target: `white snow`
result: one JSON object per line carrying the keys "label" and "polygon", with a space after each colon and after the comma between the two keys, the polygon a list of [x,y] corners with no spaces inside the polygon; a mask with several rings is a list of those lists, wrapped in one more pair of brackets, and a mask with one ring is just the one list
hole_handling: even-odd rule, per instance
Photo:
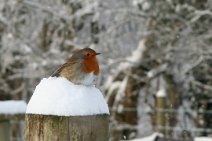
{"label": "white snow", "polygon": [[157,97],[166,97],[166,93],[165,89],[159,89],[157,93],[156,94]]}
{"label": "white snow", "polygon": [[9,100],[7,101],[0,101],[0,114],[19,114],[24,113],[26,112],[26,108],[27,106],[25,102],[26,101],[18,100]]}
{"label": "white snow", "polygon": [[108,106],[100,90],[93,86],[76,85],[64,78],[60,77],[48,77],[50,78],[45,78],[41,80],[41,82],[37,85],[32,97],[31,98],[28,104],[26,113],[31,114],[53,115],[68,116],[75,116],[90,115],[105,114],[109,114],[109,111]]}
{"label": "white snow", "polygon": [[155,74],[153,70],[151,70],[147,73],[147,77],[152,78]]}
{"label": "white snow", "polygon": [[146,50],[146,48],[145,44],[146,40],[144,39],[140,41],[136,50],[133,51],[131,56],[127,57],[127,60],[131,63],[136,63],[140,62],[141,58],[142,60],[143,55]]}
{"label": "white snow", "polygon": [[144,2],[144,0],[133,0],[132,3],[135,7],[136,6],[139,4]]}
{"label": "white snow", "polygon": [[145,11],[149,10],[151,7],[151,3],[147,1],[145,1],[142,5],[142,9]]}
{"label": "white snow", "polygon": [[160,133],[153,133],[152,135],[138,139],[130,140],[133,141],[155,141],[155,139],[157,136],[162,137],[164,136]]}
{"label": "white snow", "polygon": [[195,136],[194,141],[212,141],[212,137],[196,137]]}
{"label": "white snow", "polygon": [[118,67],[118,72],[129,69],[130,68],[136,64],[141,62],[140,61],[143,57],[144,52],[145,54],[146,48],[145,44],[146,40],[144,39],[142,39],[139,43],[137,48],[134,50],[130,56],[126,57],[126,60],[125,61],[120,63]]}

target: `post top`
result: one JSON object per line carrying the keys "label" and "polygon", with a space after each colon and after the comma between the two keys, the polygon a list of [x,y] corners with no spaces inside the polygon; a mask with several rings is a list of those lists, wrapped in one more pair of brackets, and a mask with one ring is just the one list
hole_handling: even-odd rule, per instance
{"label": "post top", "polygon": [[26,112],[28,114],[54,115],[63,116],[79,116],[94,115],[109,114],[109,111],[108,106],[102,94],[99,89],[98,89],[94,86],[90,86],[76,85],[72,83],[66,79],[61,77],[48,77],[50,78],[45,78],[41,80],[41,82],[37,85],[35,90],[28,104]]}

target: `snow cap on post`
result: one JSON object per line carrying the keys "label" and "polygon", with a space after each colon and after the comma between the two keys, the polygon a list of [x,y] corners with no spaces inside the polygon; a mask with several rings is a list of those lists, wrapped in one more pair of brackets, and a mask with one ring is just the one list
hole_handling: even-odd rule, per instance
{"label": "snow cap on post", "polygon": [[41,82],[37,85],[32,97],[31,98],[28,104],[26,113],[29,114],[55,115],[64,116],[73,116],[94,115],[109,114],[109,111],[108,106],[100,90],[93,86],[76,85],[72,83],[65,78],[59,77],[48,77],[50,78],[45,78],[41,80]]}

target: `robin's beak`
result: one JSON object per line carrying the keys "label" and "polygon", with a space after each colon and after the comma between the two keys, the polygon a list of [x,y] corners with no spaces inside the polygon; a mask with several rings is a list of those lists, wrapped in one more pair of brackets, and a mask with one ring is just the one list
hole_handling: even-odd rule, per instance
{"label": "robin's beak", "polygon": [[96,53],[96,55],[100,55],[102,53]]}

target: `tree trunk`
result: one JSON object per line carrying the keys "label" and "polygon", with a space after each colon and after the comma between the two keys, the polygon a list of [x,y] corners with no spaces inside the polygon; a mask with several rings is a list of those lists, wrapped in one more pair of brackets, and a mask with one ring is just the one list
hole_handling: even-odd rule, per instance
{"label": "tree trunk", "polygon": [[107,115],[103,115],[83,116],[73,116],[69,117],[63,116],[38,115],[31,114],[27,114],[25,118],[25,141],[108,141],[109,116]]}
{"label": "tree trunk", "polygon": [[156,97],[156,109],[157,107],[156,116],[156,123],[157,131],[163,134],[165,133],[164,129],[165,127],[165,113],[161,110],[165,109],[165,97]]}

